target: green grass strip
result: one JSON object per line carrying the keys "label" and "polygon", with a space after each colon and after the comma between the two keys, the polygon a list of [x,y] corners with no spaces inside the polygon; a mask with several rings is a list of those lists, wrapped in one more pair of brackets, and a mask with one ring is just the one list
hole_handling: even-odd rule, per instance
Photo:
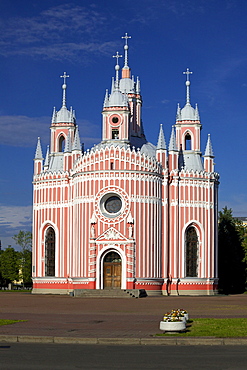
{"label": "green grass strip", "polygon": [[0,326],[7,325],[16,324],[14,323],[20,322],[24,322],[27,320],[8,320],[0,319]]}
{"label": "green grass strip", "polygon": [[220,319],[210,318],[199,318],[197,319],[190,320],[187,324],[186,332],[180,333],[172,333],[156,334],[159,336],[167,336],[196,337],[204,337],[208,336],[217,337],[247,337],[247,318],[224,318]]}

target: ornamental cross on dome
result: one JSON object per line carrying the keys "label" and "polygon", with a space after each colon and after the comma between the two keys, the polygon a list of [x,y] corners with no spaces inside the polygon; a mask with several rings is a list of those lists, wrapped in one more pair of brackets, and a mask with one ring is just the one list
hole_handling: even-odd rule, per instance
{"label": "ornamental cross on dome", "polygon": [[119,74],[119,67],[120,69],[118,59],[123,56],[118,54],[120,53],[117,51],[115,56],[114,54],[113,57],[114,58],[116,58],[116,64],[115,68],[116,72],[116,86],[118,86]]}
{"label": "ornamental cross on dome", "polygon": [[132,37],[127,35],[129,34],[125,33],[125,36],[122,36],[122,39],[125,39],[125,44],[124,48],[125,52],[125,61],[124,66],[127,67],[128,65],[128,39],[129,39]]}
{"label": "ornamental cross on dome", "polygon": [[193,73],[194,72],[189,71],[189,68],[187,68],[186,72],[184,72],[182,73],[187,75],[186,82],[186,104],[190,105],[190,92],[189,88],[190,84],[189,75]]}
{"label": "ornamental cross on dome", "polygon": [[63,107],[66,107],[66,86],[67,88],[66,82],[66,78],[70,77],[68,76],[70,75],[66,75],[66,72],[63,73],[65,74],[59,77],[64,79],[64,82],[62,86],[63,92],[63,103],[62,101]]}

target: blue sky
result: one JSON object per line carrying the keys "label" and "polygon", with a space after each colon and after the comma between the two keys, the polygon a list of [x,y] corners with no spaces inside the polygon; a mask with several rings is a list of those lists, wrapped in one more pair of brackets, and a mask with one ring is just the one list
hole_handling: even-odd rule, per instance
{"label": "blue sky", "polygon": [[129,63],[133,75],[140,77],[143,102],[143,117],[144,129],[148,140],[156,144],[160,124],[162,122],[167,142],[169,142],[171,127],[175,122],[177,104],[185,105],[185,77],[182,72],[189,68],[193,72],[191,79],[191,104],[198,103],[202,126],[202,150],[204,154],[208,132],[211,136],[215,157],[216,171],[220,173],[219,209],[225,206],[231,207],[235,216],[247,216],[247,199],[246,148],[247,130],[246,126],[247,86],[247,2],[240,0],[183,0],[104,0],[89,1],[37,0],[0,0],[0,211],[0,239],[3,247],[14,244],[12,236],[20,230],[31,230],[33,160],[38,136],[40,136],[44,154],[49,140],[50,124],[53,107],[60,109],[62,101],[61,76],[65,70],[71,76],[67,80],[67,105],[75,108],[81,138],[87,149],[101,140],[101,113],[105,90],[111,87],[111,78],[114,74],[115,60],[111,57],[118,51],[123,55],[123,42],[121,38],[127,31],[132,37],[129,43]]}

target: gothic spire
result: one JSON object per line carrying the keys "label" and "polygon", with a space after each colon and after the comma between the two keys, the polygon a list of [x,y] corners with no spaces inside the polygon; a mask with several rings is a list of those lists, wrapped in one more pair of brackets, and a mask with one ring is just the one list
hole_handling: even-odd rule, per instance
{"label": "gothic spire", "polygon": [[49,145],[47,145],[46,157],[45,158],[44,167],[48,168],[49,166],[49,156],[50,152],[49,149]]}
{"label": "gothic spire", "polygon": [[166,145],[163,129],[162,124],[160,124],[160,128],[158,140],[157,146],[157,150],[161,149],[166,150]]}
{"label": "gothic spire", "polygon": [[178,150],[177,147],[175,133],[175,129],[173,125],[170,139],[169,146],[169,151],[176,151]]}
{"label": "gothic spire", "polygon": [[38,137],[37,145],[35,155],[35,159],[43,159],[42,149],[41,148],[40,137]]}
{"label": "gothic spire", "polygon": [[210,134],[208,134],[208,138],[205,151],[205,155],[203,156],[214,157],[212,145],[211,140]]}
{"label": "gothic spire", "polygon": [[67,152],[71,152],[71,139],[70,130],[68,130],[68,133],[65,145],[64,151],[65,153]]}
{"label": "gothic spire", "polygon": [[79,129],[77,124],[76,128],[74,140],[72,148],[72,152],[74,150],[81,150],[81,144],[79,134]]}

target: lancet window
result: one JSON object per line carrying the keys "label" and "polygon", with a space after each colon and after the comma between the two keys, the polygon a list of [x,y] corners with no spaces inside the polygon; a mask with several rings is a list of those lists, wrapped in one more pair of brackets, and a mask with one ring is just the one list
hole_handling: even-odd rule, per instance
{"label": "lancet window", "polygon": [[186,230],[186,237],[185,241],[186,247],[186,277],[197,277],[198,273],[198,238],[197,233],[195,227],[191,226]]}
{"label": "lancet window", "polygon": [[51,227],[50,226],[47,230],[45,240],[45,275],[48,276],[55,276],[55,232],[53,228]]}

